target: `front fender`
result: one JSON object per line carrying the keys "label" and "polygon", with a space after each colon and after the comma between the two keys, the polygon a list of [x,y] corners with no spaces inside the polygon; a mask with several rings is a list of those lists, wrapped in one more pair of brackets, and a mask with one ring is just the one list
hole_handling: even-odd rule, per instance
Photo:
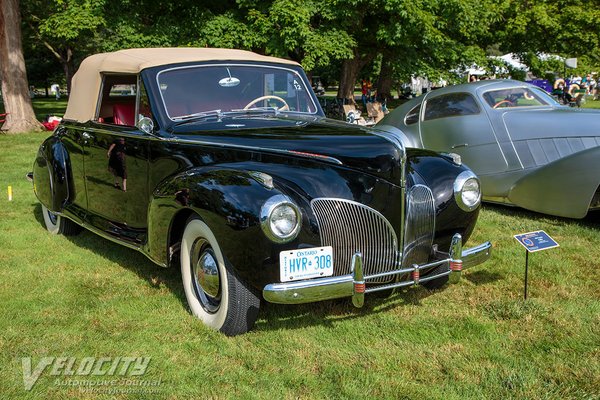
{"label": "front fender", "polygon": [[51,136],[43,142],[38,151],[33,167],[33,175],[34,191],[39,201],[50,210],[56,212],[61,212],[63,208],[69,199],[69,190],[72,186],[72,177],[70,173],[70,162],[68,154],[62,142],[55,136]]}
{"label": "front fender", "polygon": [[537,169],[518,180],[509,191],[508,198],[514,205],[542,213],[564,217],[575,218],[582,218],[586,216],[591,202],[600,182],[600,147],[594,147],[562,158]]}
{"label": "front fender", "polygon": [[[152,258],[165,265],[168,263],[168,243],[175,243],[177,239],[164,240],[170,236],[183,232],[185,221],[190,214],[195,213],[207,224],[214,234],[226,259],[230,262],[241,277],[255,287],[259,288],[266,283],[278,281],[277,269],[269,267],[275,264],[274,257],[287,248],[298,248],[302,235],[285,245],[278,245],[270,241],[264,234],[260,225],[260,209],[267,199],[278,194],[289,194],[275,180],[273,189],[262,183],[248,171],[215,167],[213,168],[195,168],[172,177],[164,182],[154,191],[149,210],[149,252]],[[177,218],[182,214],[186,218]]]}
{"label": "front fender", "polygon": [[469,169],[465,166],[456,164],[447,158],[429,150],[413,149],[408,149],[407,156],[407,186],[418,184],[424,184],[432,190],[436,211],[434,244],[438,244],[439,248],[445,250],[449,248],[452,237],[455,233],[461,233],[464,245],[475,227],[480,207],[470,212],[460,209],[454,198],[454,191],[453,187],[456,177],[462,172]]}

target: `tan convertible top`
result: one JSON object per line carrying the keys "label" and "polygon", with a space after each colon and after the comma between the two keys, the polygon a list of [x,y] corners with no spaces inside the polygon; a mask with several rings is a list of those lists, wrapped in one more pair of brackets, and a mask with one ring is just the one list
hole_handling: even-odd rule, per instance
{"label": "tan convertible top", "polygon": [[136,74],[146,68],[163,65],[190,62],[219,61],[253,61],[281,63],[295,65],[300,65],[293,61],[261,55],[248,51],[243,50],[212,48],[140,48],[120,50],[115,52],[97,54],[86,58],[81,64],[72,81],[72,87],[66,112],[63,118],[84,122],[94,118],[101,84],[101,73],[113,73]]}

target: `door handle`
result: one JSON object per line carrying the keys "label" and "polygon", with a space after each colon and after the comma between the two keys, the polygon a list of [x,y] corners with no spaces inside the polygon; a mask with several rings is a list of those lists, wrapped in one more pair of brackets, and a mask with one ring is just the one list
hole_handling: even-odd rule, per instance
{"label": "door handle", "polygon": [[468,143],[464,143],[462,144],[458,144],[452,145],[452,149],[454,149],[464,147],[468,147]]}

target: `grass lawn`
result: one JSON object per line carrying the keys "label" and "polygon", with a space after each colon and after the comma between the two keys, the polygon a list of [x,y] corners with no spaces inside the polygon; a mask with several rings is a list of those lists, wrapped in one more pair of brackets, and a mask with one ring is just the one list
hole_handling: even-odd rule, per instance
{"label": "grass lawn", "polygon": [[[422,288],[411,288],[386,299],[367,297],[365,308],[357,310],[346,300],[296,306],[263,305],[255,330],[232,339],[207,329],[188,312],[178,270],[161,269],[136,252],[119,246],[86,231],[75,237],[51,236],[43,226],[41,211],[24,173],[30,171],[37,148],[48,132],[12,136],[0,135],[0,244],[0,399],[126,398],[161,398],[380,399],[599,399],[600,389],[600,215],[592,215],[583,220],[566,220],[503,207],[484,206],[470,245],[490,240],[494,243],[492,260],[465,273],[462,282],[431,293]],[[22,357],[33,357],[32,368],[45,356],[86,357],[152,357],[146,373],[118,383],[115,393],[81,392],[78,386],[64,386],[70,380],[98,382],[112,377],[55,375],[47,368],[30,392],[24,389]],[[511,235],[544,228],[562,247],[530,255],[530,300],[523,301],[524,250]],[[134,386],[143,380],[160,383],[154,388]],[[14,201],[7,201],[7,185],[13,186]]]}

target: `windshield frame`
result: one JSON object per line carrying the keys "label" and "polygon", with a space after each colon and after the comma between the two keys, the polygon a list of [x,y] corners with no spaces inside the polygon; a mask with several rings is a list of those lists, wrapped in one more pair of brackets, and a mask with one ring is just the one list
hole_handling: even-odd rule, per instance
{"label": "windshield frame", "polygon": [[[175,123],[182,121],[181,116],[171,116],[163,95],[162,90],[160,90],[160,76],[164,73],[176,70],[215,67],[245,67],[271,69],[275,69],[285,71],[291,73],[297,77],[302,83],[309,99],[311,103],[311,107],[316,111],[312,112],[305,112],[286,110],[279,113],[284,114],[291,113],[289,114],[310,116],[321,115],[319,106],[315,99],[315,95],[312,88],[304,77],[302,73],[296,69],[274,64],[258,64],[251,62],[211,62],[207,63],[182,65],[162,69],[156,73],[155,77],[156,85],[161,101],[161,106],[165,115],[170,122]],[[237,114],[242,113],[239,111],[223,111],[223,115]]]}

